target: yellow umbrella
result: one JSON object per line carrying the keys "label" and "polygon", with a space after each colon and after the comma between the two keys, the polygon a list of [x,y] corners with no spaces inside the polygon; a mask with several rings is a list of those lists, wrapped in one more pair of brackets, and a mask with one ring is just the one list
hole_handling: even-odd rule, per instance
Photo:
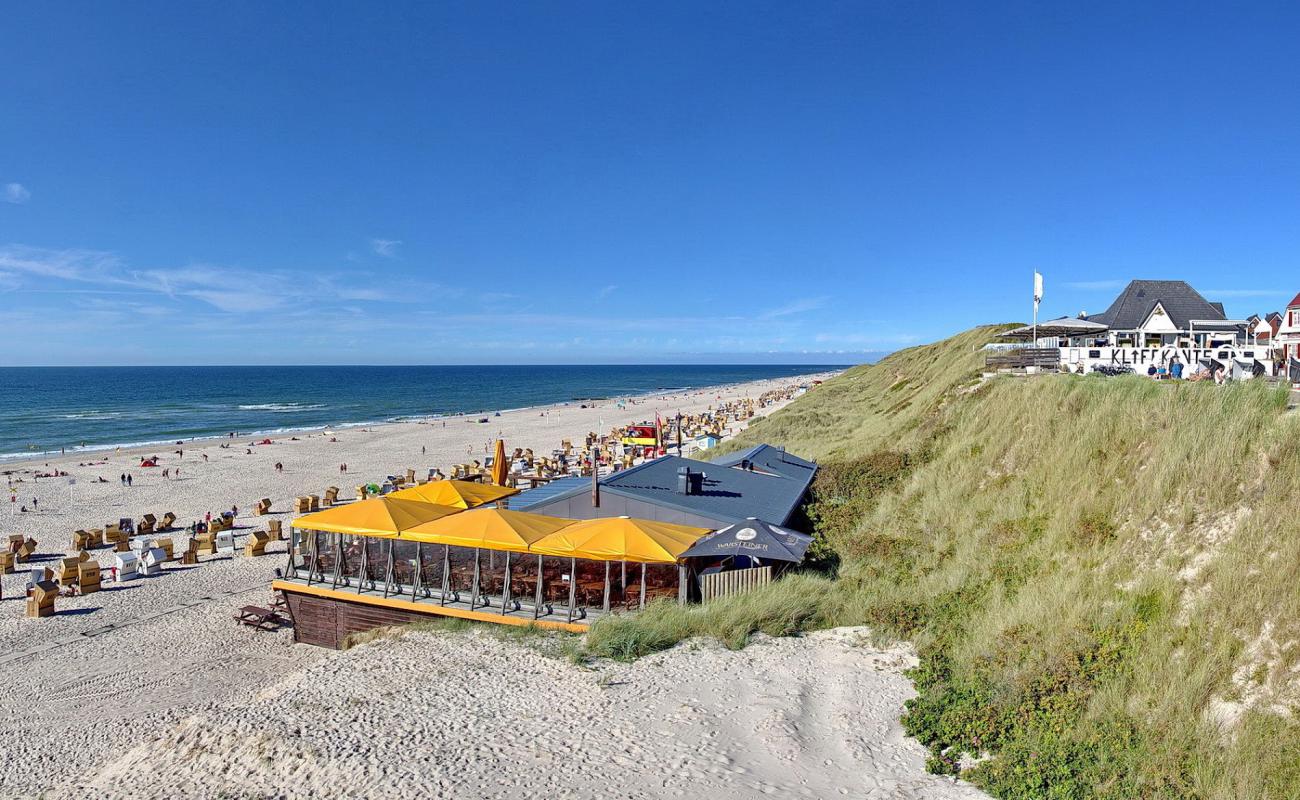
{"label": "yellow umbrella", "polygon": [[387,497],[418,501],[467,509],[493,502],[519,493],[518,489],[474,482],[453,480],[443,480],[417,485],[391,493]]}
{"label": "yellow umbrella", "polygon": [[370,536],[395,536],[404,530],[448,516],[459,513],[462,509],[415,500],[395,498],[391,495],[333,507],[292,521],[293,528]]}
{"label": "yellow umbrella", "polygon": [[530,544],[575,523],[575,520],[496,508],[478,508],[416,526],[403,531],[403,539],[472,548],[511,552],[528,552]]}
{"label": "yellow umbrella", "polygon": [[572,524],[533,543],[529,550],[536,554],[608,561],[624,561],[646,563],[674,563],[680,555],[706,534],[710,533],[709,529],[624,517],[586,520]]}
{"label": "yellow umbrella", "polygon": [[508,478],[509,472],[509,465],[506,458],[504,441],[500,439],[496,440],[493,465],[491,472],[491,476],[492,482],[498,486],[504,487]]}

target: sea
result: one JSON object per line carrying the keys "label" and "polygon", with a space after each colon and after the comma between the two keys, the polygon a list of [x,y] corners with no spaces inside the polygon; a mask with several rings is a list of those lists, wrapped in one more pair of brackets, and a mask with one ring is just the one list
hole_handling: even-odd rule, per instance
{"label": "sea", "polygon": [[573,366],[276,366],[112,367],[0,367],[0,459],[13,459],[66,450],[92,450],[239,434],[276,433],[518,409],[558,403],[626,397],[822,372],[843,367],[804,365],[695,365],[673,366],[627,365]]}

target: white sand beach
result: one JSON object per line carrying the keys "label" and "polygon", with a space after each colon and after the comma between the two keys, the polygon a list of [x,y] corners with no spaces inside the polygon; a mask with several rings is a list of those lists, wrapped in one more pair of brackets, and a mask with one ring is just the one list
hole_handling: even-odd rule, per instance
{"label": "white sand beach", "polygon": [[[293,643],[291,631],[258,632],[235,625],[230,615],[243,604],[265,605],[286,545],[275,541],[264,558],[206,557],[194,566],[168,565],[163,574],[58,602],[56,617],[23,618],[24,567],[4,578],[0,618],[0,749],[0,795],[27,798],[47,791],[75,797],[284,796],[614,797],[791,794],[814,797],[976,797],[975,790],[924,774],[924,749],[903,738],[897,719],[910,688],[901,671],[908,658],[902,649],[875,650],[850,632],[762,643],[738,653],[694,643],[631,665],[600,664],[593,671],[487,633],[414,633],[340,653]],[[758,395],[800,379],[783,379],[638,399],[619,410],[613,401],[506,412],[482,425],[467,417],[275,437],[274,444],[248,447],[245,435],[223,450],[216,441],[117,453],[84,454],[4,464],[27,514],[0,509],[0,533],[32,536],[39,541],[37,564],[53,565],[69,548],[72,530],[173,510],[182,524],[239,505],[238,535],[264,521],[248,514],[257,498],[272,498],[274,519],[287,521],[290,498],[337,484],[350,499],[355,485],[412,468],[423,471],[481,457],[492,438],[547,453],[565,438],[580,440],[585,432]],[[63,470],[76,479],[34,479],[33,471]],[[139,469],[139,456],[157,454],[160,467]],[[163,479],[162,470],[180,468],[180,478]],[[128,489],[118,482],[124,471],[134,478]],[[107,565],[112,552],[93,551]]]}

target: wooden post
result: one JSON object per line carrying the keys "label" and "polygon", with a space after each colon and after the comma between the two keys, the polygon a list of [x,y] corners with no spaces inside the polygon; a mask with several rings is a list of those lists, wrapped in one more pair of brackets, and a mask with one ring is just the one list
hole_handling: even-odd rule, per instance
{"label": "wooden post", "polygon": [[387,598],[392,589],[394,573],[394,545],[392,539],[386,542],[387,548],[385,576],[385,584],[383,596]]}
{"label": "wooden post", "polygon": [[368,548],[365,541],[361,540],[361,555],[359,561],[359,566],[357,576],[357,594],[361,594],[367,574],[368,558]]}
{"label": "wooden post", "polygon": [[440,605],[446,605],[447,599],[449,592],[449,572],[450,568],[449,561],[449,545],[444,545],[444,549],[443,570],[440,591]]}
{"label": "wooden post", "polygon": [[543,590],[543,556],[539,555],[537,559],[537,568],[536,589],[534,609],[534,620],[538,619],[540,614],[540,608],[542,604]]}
{"label": "wooden post", "polygon": [[687,595],[686,591],[687,581],[687,568],[684,563],[679,565],[678,570],[678,602],[679,606],[685,606],[687,603]]}
{"label": "wooden post", "polygon": [[571,570],[569,576],[570,588],[569,586],[568,612],[567,621],[571,623],[574,618],[576,590],[576,558],[571,558]]}
{"label": "wooden post", "polygon": [[333,533],[333,552],[335,556],[334,561],[332,575],[332,588],[337,588],[342,559],[342,534]]}
{"label": "wooden post", "polygon": [[307,585],[310,587],[317,572],[317,540],[319,533],[315,531],[310,531],[310,545],[307,551],[307,564],[308,570]]}
{"label": "wooden post", "polygon": [[640,609],[644,610],[646,602],[646,565],[643,561],[641,565],[640,588]]}
{"label": "wooden post", "polygon": [[505,560],[502,591],[502,603],[501,614],[506,615],[510,596],[510,575],[511,555],[508,550],[505,556]]}
{"label": "wooden post", "polygon": [[417,542],[415,564],[413,572],[412,593],[412,600],[414,603],[417,599],[417,593],[422,584],[422,543]]}
{"label": "wooden post", "polygon": [[605,574],[603,600],[603,611],[607,614],[610,610],[610,589],[611,567],[610,562],[605,561]]}
{"label": "wooden post", "polygon": [[297,576],[294,561],[295,552],[298,536],[298,530],[291,527],[291,532],[288,550],[288,563],[286,573],[287,577],[296,578]]}
{"label": "wooden post", "polygon": [[474,568],[470,602],[471,610],[474,610],[477,606],[479,594],[480,578],[480,549],[475,547],[474,556]]}

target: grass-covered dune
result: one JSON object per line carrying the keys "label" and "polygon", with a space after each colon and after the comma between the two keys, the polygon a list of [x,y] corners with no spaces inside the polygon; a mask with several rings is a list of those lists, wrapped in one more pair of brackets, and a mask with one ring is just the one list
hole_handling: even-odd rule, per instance
{"label": "grass-covered dune", "polygon": [[1057,376],[979,380],[983,345],[1003,327],[990,326],[849,371],[767,419],[730,447],[767,440],[823,462],[808,512],[817,535],[818,570],[785,580],[740,601],[687,610],[664,604],[634,618],[596,625],[587,645],[596,653],[630,658],[692,635],[714,635],[737,647],[754,631],[783,634],[820,626],[863,623],[915,642],[923,660],[913,676],[921,695],[910,704],[904,724],[933,751],[932,769],[961,772],[997,796],[1019,798],[1151,797],[1300,798],[1300,418],[1287,411],[1287,392],[1256,382],[1228,385],[1157,384],[1146,379]]}

